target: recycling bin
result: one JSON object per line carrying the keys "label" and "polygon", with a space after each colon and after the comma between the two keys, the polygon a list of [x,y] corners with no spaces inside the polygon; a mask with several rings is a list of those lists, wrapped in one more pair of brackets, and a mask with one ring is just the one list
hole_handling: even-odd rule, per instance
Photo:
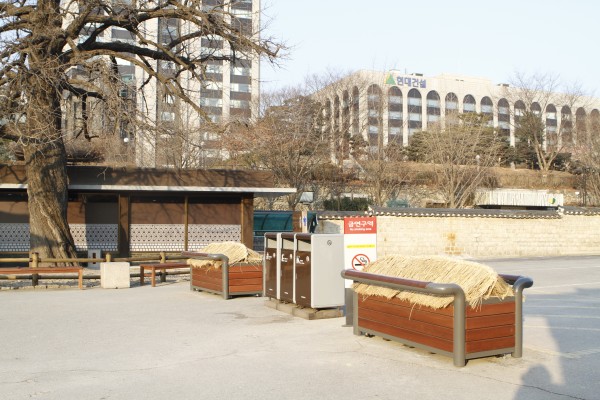
{"label": "recycling bin", "polygon": [[290,303],[294,303],[294,277],[295,273],[294,268],[294,247],[295,233],[281,233],[280,267],[279,286],[279,300]]}
{"label": "recycling bin", "polygon": [[294,280],[294,301],[297,305],[316,309],[338,307],[345,305],[345,283],[340,274],[343,269],[344,255],[344,237],[340,234],[305,234],[297,233],[295,237],[294,265],[295,269]]}
{"label": "recycling bin", "polygon": [[264,234],[264,241],[263,274],[264,282],[263,287],[264,289],[263,296],[276,299],[280,299],[280,288],[279,281],[281,272],[281,233],[273,233],[269,232]]}

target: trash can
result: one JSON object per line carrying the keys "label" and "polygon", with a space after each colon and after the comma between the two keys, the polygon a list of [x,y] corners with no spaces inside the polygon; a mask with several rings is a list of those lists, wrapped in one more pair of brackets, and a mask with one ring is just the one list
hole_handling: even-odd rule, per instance
{"label": "trash can", "polygon": [[279,300],[286,302],[293,303],[294,301],[294,277],[295,273],[294,268],[294,239],[295,233],[281,233],[280,268],[279,291]]}
{"label": "trash can", "polygon": [[264,234],[264,267],[263,275],[264,279],[264,286],[263,296],[276,299],[280,299],[280,291],[279,280],[281,268],[281,233],[273,233],[269,232]]}
{"label": "trash can", "polygon": [[340,234],[305,234],[297,233],[295,237],[295,253],[294,257],[295,267],[295,297],[295,303],[300,306],[318,309],[325,308],[339,307],[345,305],[345,283],[340,274],[343,269],[344,255],[344,237]]}

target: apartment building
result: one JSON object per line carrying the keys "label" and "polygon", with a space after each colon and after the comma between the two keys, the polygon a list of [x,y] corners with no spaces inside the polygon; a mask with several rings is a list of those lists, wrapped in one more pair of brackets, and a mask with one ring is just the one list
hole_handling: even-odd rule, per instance
{"label": "apartment building", "polygon": [[[116,58],[117,65],[122,85],[118,96],[130,100],[127,107],[133,107],[144,116],[144,124],[134,124],[126,118],[120,121],[106,121],[107,117],[99,110],[88,107],[87,112],[91,117],[100,133],[119,137],[114,152],[123,152],[129,164],[145,167],[202,167],[221,157],[216,126],[236,120],[248,120],[257,116],[258,110],[259,78],[260,68],[259,58],[254,54],[236,53],[236,62],[208,60],[199,80],[189,72],[179,72],[177,65],[170,61],[149,60],[153,69],[168,78],[175,79],[191,100],[203,109],[200,113],[165,89],[164,85],[151,78],[147,71],[124,58]],[[260,18],[260,0],[202,0],[202,8],[207,11],[215,8],[226,12],[230,22],[234,23],[248,36],[259,36]],[[178,19],[161,18],[146,21],[141,29],[147,39],[160,45],[191,33],[192,27]],[[219,37],[208,34],[188,43],[183,51],[217,58],[232,53],[226,41]],[[64,127],[67,132],[75,132],[82,119],[82,103],[74,97],[72,101],[66,101]],[[140,40],[129,31],[121,28],[111,28],[96,40],[139,44]],[[113,0],[113,6],[130,6],[134,0]],[[87,40],[84,31],[80,41]]]}

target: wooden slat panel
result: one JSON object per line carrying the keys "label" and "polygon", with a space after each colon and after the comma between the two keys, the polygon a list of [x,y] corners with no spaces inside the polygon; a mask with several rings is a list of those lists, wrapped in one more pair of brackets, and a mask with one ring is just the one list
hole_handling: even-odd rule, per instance
{"label": "wooden slat panel", "polygon": [[263,267],[262,269],[262,264],[258,265],[256,264],[252,264],[254,265],[238,265],[230,266],[229,271],[230,273],[247,272],[261,272],[262,274]]}
{"label": "wooden slat panel", "polygon": [[262,279],[263,274],[262,271],[255,271],[251,272],[233,273],[229,273],[229,278],[232,279],[253,279],[258,278]]}
{"label": "wooden slat panel", "polygon": [[417,334],[442,338],[442,339],[451,341],[453,338],[453,329],[441,326],[402,317],[377,311],[364,309],[359,309],[359,318],[411,331]]}
{"label": "wooden slat panel", "polygon": [[215,291],[220,292],[222,291],[222,287],[223,286],[205,282],[192,282],[192,286],[196,286],[202,288]]}
{"label": "wooden slat panel", "polygon": [[251,292],[262,292],[262,285],[243,285],[241,286],[236,286],[230,287],[230,293]]}
{"label": "wooden slat panel", "polygon": [[251,279],[230,279],[229,284],[230,286],[247,285],[261,285],[262,287],[262,278],[255,278]]}
{"label": "wooden slat panel", "polygon": [[212,279],[206,279],[206,277],[196,276],[194,276],[190,278],[192,282],[202,282],[208,284],[220,285],[221,283],[221,281]]}
{"label": "wooden slat panel", "polygon": [[466,342],[490,339],[503,337],[514,336],[515,332],[515,328],[514,325],[508,325],[504,326],[497,326],[485,328],[466,330]]}
{"label": "wooden slat panel", "polygon": [[426,336],[399,328],[366,320],[359,319],[359,326],[363,328],[372,330],[399,338],[408,340],[413,342],[418,343],[438,349],[446,351],[453,351],[453,345],[452,341],[447,341],[442,339]]}
{"label": "wooden slat panel", "polygon": [[418,308],[418,306],[414,306],[407,302],[390,302],[375,300],[371,298],[363,299],[359,298],[359,310],[363,308],[395,315],[405,318],[451,328],[453,325],[453,318],[454,317],[435,312],[438,311],[430,308]]}
{"label": "wooden slat panel", "polygon": [[514,324],[515,320],[515,316],[512,312],[508,314],[490,315],[479,317],[473,317],[467,318],[466,323],[466,330],[475,329],[489,327],[499,326],[510,325]]}
{"label": "wooden slat panel", "polygon": [[515,339],[513,335],[509,337],[506,337],[486,340],[476,341],[466,343],[466,353],[474,353],[514,347],[515,343]]}
{"label": "wooden slat panel", "polygon": [[508,301],[494,304],[485,304],[481,306],[481,308],[474,309],[467,306],[466,315],[467,317],[476,316],[481,316],[497,314],[510,313],[514,313],[515,307],[514,298],[512,301]]}

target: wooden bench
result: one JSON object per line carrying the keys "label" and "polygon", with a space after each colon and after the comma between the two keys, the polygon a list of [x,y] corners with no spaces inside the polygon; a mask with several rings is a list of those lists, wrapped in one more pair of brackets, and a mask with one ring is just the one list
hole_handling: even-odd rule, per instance
{"label": "wooden bench", "polygon": [[159,263],[143,264],[139,266],[140,270],[140,286],[144,286],[145,270],[150,270],[151,274],[151,286],[155,288],[156,282],[156,270],[162,271],[161,278],[161,282],[165,282],[166,278],[165,273],[167,269],[189,268],[190,266],[188,264],[179,262],[172,262],[170,263]]}
{"label": "wooden bench", "polygon": [[[83,267],[73,266],[63,267],[22,267],[0,268],[0,275],[22,275],[45,274],[70,273],[78,273],[78,283],[79,289],[83,289]],[[33,281],[31,285],[35,286],[37,282]]]}

